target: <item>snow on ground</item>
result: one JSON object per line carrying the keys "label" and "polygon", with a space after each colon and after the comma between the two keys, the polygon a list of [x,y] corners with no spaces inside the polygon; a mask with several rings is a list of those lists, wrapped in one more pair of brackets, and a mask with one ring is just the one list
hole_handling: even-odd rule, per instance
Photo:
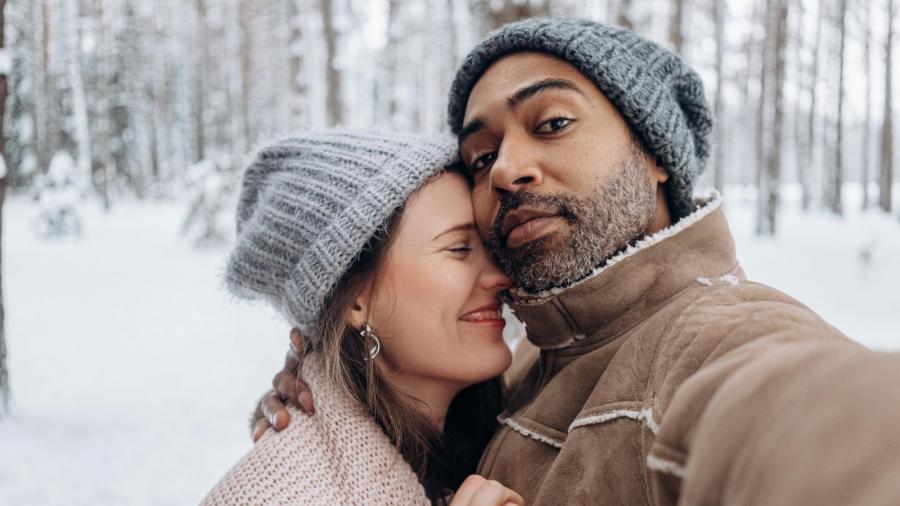
{"label": "snow on ground", "polygon": [[[287,343],[287,328],[266,308],[235,301],[220,288],[225,249],[197,251],[177,233],[187,205],[179,203],[121,203],[107,216],[94,206],[84,207],[84,238],[53,241],[36,239],[31,221],[38,210],[32,202],[20,197],[9,200],[4,211],[4,281],[14,414],[0,423],[0,505],[195,505],[212,485],[250,445],[246,417],[280,363]],[[753,234],[753,213],[748,199],[737,192],[725,202],[738,245],[739,257],[751,278],[771,284],[805,302],[839,328],[865,344],[882,349],[900,349],[900,223],[896,216],[851,212],[845,221],[818,212],[808,216],[788,209],[775,239],[758,239]]]}

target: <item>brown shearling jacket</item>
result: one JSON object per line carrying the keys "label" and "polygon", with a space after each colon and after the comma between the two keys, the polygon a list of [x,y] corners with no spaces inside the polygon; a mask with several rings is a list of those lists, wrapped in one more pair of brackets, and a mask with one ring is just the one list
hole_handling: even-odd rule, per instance
{"label": "brown shearling jacket", "polygon": [[672,227],[641,241],[581,282],[562,290],[541,294],[513,293],[510,306],[525,324],[530,344],[517,351],[517,358],[539,348],[511,385],[507,411],[499,419],[501,426],[480,461],[480,473],[521,493],[528,505],[633,504],[900,504],[900,356],[870,351],[853,342],[806,307],[775,289],[745,280],[719,199],[713,199]]}

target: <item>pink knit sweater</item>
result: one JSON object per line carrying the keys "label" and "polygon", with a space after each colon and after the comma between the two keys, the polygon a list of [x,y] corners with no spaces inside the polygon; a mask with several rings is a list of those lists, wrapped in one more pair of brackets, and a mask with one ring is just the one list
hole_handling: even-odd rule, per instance
{"label": "pink knit sweater", "polygon": [[255,445],[219,482],[202,502],[202,506],[321,505],[396,505],[429,504],[424,491],[415,474],[386,436],[364,409],[326,380],[315,357],[308,356],[304,363],[303,374],[316,399],[316,413],[310,415],[291,409],[291,424],[282,432],[268,431]]}

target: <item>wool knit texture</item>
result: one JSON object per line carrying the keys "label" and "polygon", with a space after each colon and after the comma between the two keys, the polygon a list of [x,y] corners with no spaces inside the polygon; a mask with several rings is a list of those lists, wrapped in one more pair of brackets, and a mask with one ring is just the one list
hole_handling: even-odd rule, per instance
{"label": "wool knit texture", "polygon": [[583,19],[533,18],[504,26],[490,34],[470,52],[458,70],[450,91],[448,114],[451,129],[456,135],[460,132],[470,93],[479,79],[492,64],[506,55],[526,51],[545,53],[568,62],[593,81],[598,88],[614,105],[647,150],[654,155],[670,175],[666,188],[672,213],[676,219],[686,216],[693,210],[692,199],[694,181],[705,169],[712,142],[713,118],[699,75],[674,53],[627,30]]}
{"label": "wool knit texture", "polygon": [[304,361],[303,376],[313,392],[316,400],[316,413],[312,416],[290,407],[291,423],[281,433],[270,429],[253,447],[214,487],[201,504],[208,506],[356,505],[408,505],[429,504],[424,490],[413,471],[365,409],[345,392],[335,387],[323,373],[320,359],[312,355]]}
{"label": "wool knit texture", "polygon": [[241,298],[266,300],[311,339],[318,339],[315,325],[322,315],[325,302],[338,282],[357,258],[368,241],[383,229],[386,222],[417,188],[457,159],[457,144],[451,136],[428,136],[388,131],[355,132],[343,130],[332,130],[282,139],[260,149],[244,172],[237,211],[237,240],[226,267],[225,282],[230,291]]}

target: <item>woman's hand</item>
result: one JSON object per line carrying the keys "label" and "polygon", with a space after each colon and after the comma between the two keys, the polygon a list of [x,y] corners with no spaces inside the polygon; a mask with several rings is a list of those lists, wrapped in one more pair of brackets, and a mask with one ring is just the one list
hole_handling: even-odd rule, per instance
{"label": "woman's hand", "polygon": [[454,496],[450,506],[526,506],[523,498],[516,492],[507,488],[497,481],[489,480],[481,476],[472,474],[468,477],[459,488]]}
{"label": "woman's hand", "polygon": [[289,424],[291,416],[285,405],[291,405],[307,413],[314,414],[314,404],[312,394],[307,384],[299,378],[299,372],[302,355],[302,350],[306,350],[306,342],[300,331],[296,328],[291,330],[290,337],[290,349],[286,356],[284,367],[273,379],[272,383],[274,391],[268,393],[261,398],[253,418],[253,424],[252,437],[255,444],[270,426],[277,431],[285,429]]}

